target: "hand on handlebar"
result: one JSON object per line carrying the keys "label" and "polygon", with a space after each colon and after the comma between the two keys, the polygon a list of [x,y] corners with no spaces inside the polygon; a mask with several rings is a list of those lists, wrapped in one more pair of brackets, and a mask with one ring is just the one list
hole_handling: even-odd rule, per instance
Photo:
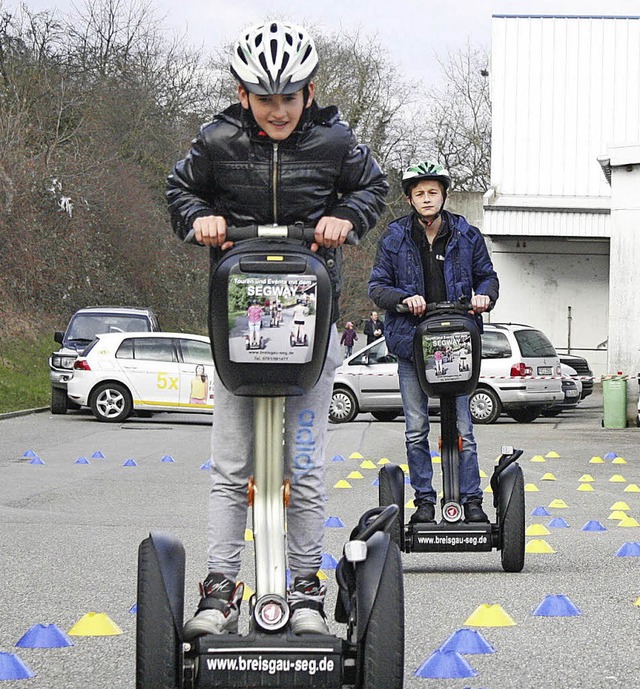
{"label": "hand on handlebar", "polygon": [[195,238],[197,242],[206,246],[215,247],[219,247],[223,250],[227,250],[233,246],[233,242],[226,241],[227,225],[225,217],[212,215],[208,216],[198,217],[193,224],[193,228],[195,232]]}
{"label": "hand on handlebar", "polygon": [[427,303],[425,299],[420,295],[416,294],[403,300],[402,303],[406,305],[410,313],[415,316],[422,316],[426,312],[427,308]]}
{"label": "hand on handlebar", "polygon": [[474,313],[481,313],[489,310],[491,303],[490,297],[486,295],[476,294],[471,299],[471,304]]}
{"label": "hand on handlebar", "polygon": [[315,241],[311,244],[310,249],[315,252],[321,246],[327,248],[335,248],[344,244],[348,234],[353,228],[353,224],[347,220],[330,216],[323,216],[318,222],[315,228]]}

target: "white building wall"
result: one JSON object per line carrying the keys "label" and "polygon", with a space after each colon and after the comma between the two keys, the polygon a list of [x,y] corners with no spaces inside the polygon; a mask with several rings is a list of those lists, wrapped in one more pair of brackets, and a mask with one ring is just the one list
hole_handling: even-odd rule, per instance
{"label": "white building wall", "polygon": [[[566,352],[570,341],[571,352],[587,357],[596,375],[605,374],[607,367],[607,351],[597,347],[608,338],[609,272],[609,241],[582,241],[529,237],[494,237],[491,243],[492,260],[501,283],[500,297],[489,319],[494,322],[517,322],[532,325],[543,331],[559,351]],[[571,307],[571,322],[569,326],[569,307]]]}
{"label": "white building wall", "polygon": [[[610,192],[596,158],[610,146],[637,139],[640,131],[640,18],[566,17],[517,17],[496,15],[493,19],[491,78],[493,121],[491,178],[495,194],[492,204],[509,205],[508,196],[527,196],[531,205],[552,205],[552,196],[580,199],[609,198]],[[543,204],[534,197],[546,197]],[[484,227],[490,235],[492,227]]]}

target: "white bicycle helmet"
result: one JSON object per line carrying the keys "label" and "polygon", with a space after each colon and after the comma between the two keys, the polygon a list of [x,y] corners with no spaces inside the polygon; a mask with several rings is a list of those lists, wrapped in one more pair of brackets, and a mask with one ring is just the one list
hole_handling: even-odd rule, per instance
{"label": "white bicycle helmet", "polygon": [[402,187],[405,195],[409,196],[410,190],[418,181],[431,179],[439,181],[443,185],[445,197],[451,183],[451,175],[443,166],[436,162],[426,161],[410,165],[404,172],[402,178]]}
{"label": "white bicycle helmet", "polygon": [[264,24],[256,25],[244,31],[236,43],[231,59],[230,66],[231,72],[247,91],[260,95],[292,94],[306,86],[310,82],[318,67],[318,55],[312,39],[304,28],[285,22],[274,21]]}

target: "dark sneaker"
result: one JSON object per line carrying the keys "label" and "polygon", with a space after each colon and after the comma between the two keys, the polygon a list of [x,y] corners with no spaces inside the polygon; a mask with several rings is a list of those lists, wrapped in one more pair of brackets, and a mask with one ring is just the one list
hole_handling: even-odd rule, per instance
{"label": "dark sneaker", "polygon": [[435,523],[435,504],[428,502],[418,503],[416,510],[410,519],[410,523]]}
{"label": "dark sneaker", "polygon": [[465,518],[464,521],[468,523],[489,523],[490,520],[482,508],[482,500],[477,499],[467,501],[463,506]]}
{"label": "dark sneaker", "polygon": [[324,608],[324,602],[326,587],[320,584],[318,577],[314,574],[309,576],[299,576],[295,578],[293,586],[288,595],[288,601],[291,608],[290,628],[294,634],[329,634]]}
{"label": "dark sneaker", "polygon": [[186,622],[184,629],[184,639],[188,641],[198,636],[206,634],[237,634],[240,609],[245,585],[241,582],[237,583],[219,573],[211,572],[200,586],[201,599],[195,616]]}

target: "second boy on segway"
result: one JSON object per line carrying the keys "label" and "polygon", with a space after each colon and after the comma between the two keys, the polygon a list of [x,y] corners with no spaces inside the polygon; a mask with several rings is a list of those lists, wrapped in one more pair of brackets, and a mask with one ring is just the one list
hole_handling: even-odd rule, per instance
{"label": "second boy on segway", "polygon": [[[461,216],[448,212],[443,208],[451,181],[448,171],[439,164],[426,161],[409,166],[402,176],[403,191],[412,209],[411,213],[393,221],[380,239],[375,263],[369,281],[369,296],[379,308],[386,309],[385,334],[388,351],[398,356],[398,369],[406,426],[405,439],[410,478],[415,494],[416,511],[411,518],[411,522],[426,523],[435,521],[436,494],[432,484],[433,471],[429,441],[429,399],[420,386],[413,362],[413,339],[415,330],[429,303],[456,301],[461,297],[468,297],[480,327],[482,322],[479,315],[498,299],[499,282],[481,233]],[[482,505],[477,451],[467,397],[457,397],[457,422],[462,441],[460,456],[460,492],[466,522],[489,522]],[[433,356],[438,376],[444,373],[443,353],[439,347]],[[397,313],[397,304],[406,304],[408,313]]]}

